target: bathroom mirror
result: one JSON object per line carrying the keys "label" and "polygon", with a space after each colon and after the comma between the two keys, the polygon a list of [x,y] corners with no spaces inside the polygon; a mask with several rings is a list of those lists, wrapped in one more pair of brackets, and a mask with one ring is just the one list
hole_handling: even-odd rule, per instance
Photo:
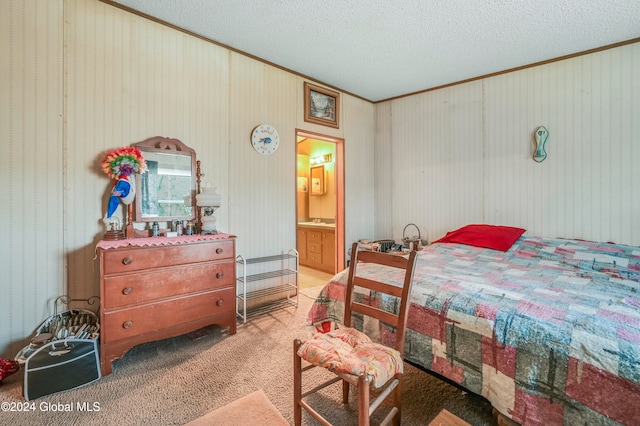
{"label": "bathroom mirror", "polygon": [[325,170],[324,165],[320,166],[315,166],[310,168],[311,182],[311,188],[310,195],[325,195]]}
{"label": "bathroom mirror", "polygon": [[139,222],[171,221],[176,220],[189,220],[195,218],[196,170],[196,160],[195,151],[183,144],[180,140],[162,137],[153,137],[134,145],[141,150],[148,167],[148,171],[140,175],[136,181],[135,220]]}

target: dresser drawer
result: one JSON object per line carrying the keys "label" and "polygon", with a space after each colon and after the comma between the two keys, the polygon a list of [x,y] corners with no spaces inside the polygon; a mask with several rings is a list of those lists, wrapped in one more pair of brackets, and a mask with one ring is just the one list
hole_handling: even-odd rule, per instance
{"label": "dresser drawer", "polygon": [[198,320],[207,317],[235,310],[235,287],[226,289],[163,301],[128,309],[117,310],[110,312],[104,311],[104,319],[100,337],[102,342],[107,343],[156,331],[176,325]]}
{"label": "dresser drawer", "polygon": [[322,255],[317,253],[309,253],[307,259],[309,265],[313,267],[321,267],[322,265]]}
{"label": "dresser drawer", "polygon": [[235,265],[234,261],[223,261],[219,262],[209,262],[187,266],[180,266],[155,269],[142,272],[137,272],[104,276],[104,294],[102,304],[105,309],[110,309],[151,302],[156,300],[226,287],[235,286],[234,269]]}
{"label": "dresser drawer", "polygon": [[307,234],[307,242],[309,243],[318,242],[316,243],[321,243],[322,239],[322,235],[320,231],[308,231]]}
{"label": "dresser drawer", "polygon": [[308,243],[308,252],[311,253],[322,254],[322,244],[319,242]]}
{"label": "dresser drawer", "polygon": [[203,261],[220,260],[228,258],[234,258],[234,241],[228,240],[211,242],[194,243],[161,247],[139,247],[114,250],[104,250],[102,268],[105,275],[130,271],[135,271],[161,267],[195,263]]}

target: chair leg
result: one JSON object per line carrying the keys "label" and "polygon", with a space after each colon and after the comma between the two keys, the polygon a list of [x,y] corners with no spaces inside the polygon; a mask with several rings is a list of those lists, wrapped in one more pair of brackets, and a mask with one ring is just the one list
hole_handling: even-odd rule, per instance
{"label": "chair leg", "polygon": [[349,391],[350,387],[348,382],[346,380],[342,380],[343,401],[343,404],[348,404]]}
{"label": "chair leg", "polygon": [[402,376],[401,374],[397,376],[399,381],[392,394],[392,403],[393,407],[397,407],[398,410],[393,419],[392,424],[394,426],[400,426],[401,422],[401,394]]}
{"label": "chair leg", "polygon": [[358,426],[369,426],[370,424],[369,412],[370,400],[370,380],[368,376],[364,374],[359,376],[358,385]]}
{"label": "chair leg", "polygon": [[302,398],[302,394],[301,375],[302,377],[301,359],[298,355],[297,352],[302,342],[298,339],[295,339],[293,346],[294,368],[294,426],[301,426],[302,422],[302,409],[300,403]]}

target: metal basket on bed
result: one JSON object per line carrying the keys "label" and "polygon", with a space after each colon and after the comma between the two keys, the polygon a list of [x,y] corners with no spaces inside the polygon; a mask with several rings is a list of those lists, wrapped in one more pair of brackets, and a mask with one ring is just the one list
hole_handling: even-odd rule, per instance
{"label": "metal basket on bed", "polygon": [[[421,235],[418,226],[412,223],[408,223],[403,230],[403,236],[402,240],[403,244],[411,251],[417,251],[422,249]],[[418,232],[417,236],[408,237],[406,234],[407,228],[413,225]]]}

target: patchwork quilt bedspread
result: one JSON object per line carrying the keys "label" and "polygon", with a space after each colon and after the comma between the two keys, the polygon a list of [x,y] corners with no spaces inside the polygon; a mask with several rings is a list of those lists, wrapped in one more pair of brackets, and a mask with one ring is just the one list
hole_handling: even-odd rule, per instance
{"label": "patchwork quilt bedspread", "polygon": [[[546,239],[523,236],[506,252],[448,243],[434,244],[419,252],[411,298],[404,356],[407,361],[444,376],[472,392],[486,397],[499,412],[524,425],[640,425],[640,247],[560,239]],[[308,314],[308,324],[325,325],[342,321],[348,269],[338,274],[324,287]],[[362,264],[358,273],[401,286],[403,277],[393,270],[371,264]],[[393,300],[382,299],[375,295],[357,294],[358,298],[372,304],[393,304]],[[381,324],[380,336],[390,333]]]}

